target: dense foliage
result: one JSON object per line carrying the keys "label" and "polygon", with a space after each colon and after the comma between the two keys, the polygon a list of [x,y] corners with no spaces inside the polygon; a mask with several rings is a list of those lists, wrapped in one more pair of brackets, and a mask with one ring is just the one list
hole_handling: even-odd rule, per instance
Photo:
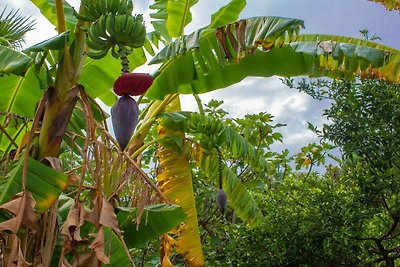
{"label": "dense foliage", "polygon": [[[230,162],[230,166],[251,191],[263,213],[263,221],[258,225],[252,227],[237,219],[233,211],[229,210],[225,217],[219,214],[215,206],[209,203],[216,191],[205,184],[199,195],[205,202],[198,204],[204,215],[200,221],[203,231],[203,238],[207,244],[205,248],[208,262],[213,266],[218,266],[228,263],[232,266],[290,266],[294,264],[304,266],[330,266],[347,265],[358,266],[386,262],[386,266],[393,266],[395,259],[399,257],[398,250],[400,243],[398,238],[399,208],[398,193],[400,189],[399,170],[396,166],[398,154],[396,150],[398,139],[395,135],[398,121],[394,121],[398,114],[398,86],[386,84],[376,81],[347,82],[337,81],[319,81],[309,84],[304,81],[299,84],[299,88],[317,98],[328,97],[332,100],[332,106],[324,112],[331,122],[325,125],[322,131],[316,130],[323,139],[336,143],[344,153],[338,167],[328,166],[324,174],[309,171],[313,164],[321,164],[331,146],[325,143],[309,145],[296,155],[290,156],[287,152],[275,153],[268,150],[268,146],[274,141],[283,139],[278,133],[272,131],[277,125],[260,127],[260,116],[270,116],[265,114],[247,115],[242,119],[225,118],[225,124],[237,124],[242,134],[255,145],[266,150],[271,162],[271,170],[267,175],[254,172],[243,162],[229,160],[229,155],[224,155],[224,159]],[[213,101],[207,105],[206,111],[222,119],[228,114],[219,108],[221,102]],[[289,166],[297,165],[297,172]],[[260,140],[264,140],[266,145],[260,145]],[[385,154],[385,158],[377,156]]]}
{"label": "dense foliage", "polygon": [[[14,267],[25,266],[160,266],[200,266],[355,265],[383,262],[392,267],[398,255],[398,225],[400,218],[398,200],[398,154],[390,146],[396,146],[398,102],[396,88],[385,91],[391,98],[381,98],[372,85],[337,82],[353,89],[348,91],[329,86],[335,105],[327,113],[333,124],[324,128],[322,137],[340,146],[345,153],[339,167],[331,167],[322,175],[315,172],[315,166],[323,165],[332,145],[326,142],[309,144],[292,156],[287,149],[280,153],[270,151],[272,143],[283,140],[278,130],[281,124],[272,124],[272,116],[265,112],[232,119],[221,109],[222,101],[213,101],[203,107],[198,95],[234,84],[249,76],[303,76],[340,78],[369,77],[399,83],[400,51],[366,40],[332,35],[300,34],[303,20],[280,17],[258,17],[239,19],[246,0],[232,0],[210,15],[210,24],[188,35],[183,34],[192,17],[191,9],[198,1],[155,0],[150,3],[150,20],[145,23],[142,15],[136,14],[132,0],[82,0],[76,10],[66,1],[31,0],[43,16],[56,28],[58,35],[20,51],[25,33],[32,28],[32,23],[14,11],[0,13],[0,77],[2,85],[0,95],[0,266]],[[192,94],[199,103],[199,112],[181,111],[179,94]],[[129,73],[134,68],[147,63],[160,65],[153,75]],[[97,99],[110,108],[114,137],[108,128],[106,111]],[[350,109],[357,110],[357,116],[348,116]],[[155,31],[148,31],[150,23]]]}

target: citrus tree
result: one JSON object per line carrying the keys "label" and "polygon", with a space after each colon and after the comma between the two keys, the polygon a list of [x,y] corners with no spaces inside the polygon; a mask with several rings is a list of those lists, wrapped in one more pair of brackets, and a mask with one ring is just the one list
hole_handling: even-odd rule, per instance
{"label": "citrus tree", "polygon": [[[162,266],[170,266],[173,249],[182,256],[188,266],[204,266],[199,232],[192,177],[193,169],[199,170],[206,182],[213,183],[219,188],[218,203],[223,211],[227,201],[241,219],[251,224],[258,224],[262,215],[255,201],[221,156],[221,148],[233,159],[239,159],[258,172],[268,173],[270,165],[264,150],[256,147],[232,127],[222,124],[219,118],[207,116],[203,113],[181,112],[179,94],[201,94],[236,83],[248,76],[320,76],[351,79],[357,75],[368,78],[377,78],[396,83],[400,80],[400,54],[397,50],[368,41],[339,36],[315,35],[300,35],[303,20],[278,17],[259,17],[237,20],[245,4],[245,0],[232,0],[212,15],[209,25],[190,34],[184,34],[185,27],[191,20],[191,8],[199,1],[181,0],[177,1],[159,0],[150,5],[153,31],[147,32],[141,15],[134,15],[132,0],[82,0],[79,10],[75,10],[65,1],[32,0],[44,16],[57,27],[58,35],[21,51],[5,45],[0,46],[1,96],[0,100],[2,173],[0,204],[0,227],[5,266],[88,266],[109,265],[130,266],[134,265],[130,250],[160,236],[160,262]],[[154,75],[132,73],[132,69],[147,63],[160,65]],[[110,107],[116,140],[110,133],[106,123],[107,115],[99,105],[97,99]],[[136,100],[131,95],[141,95]]]}

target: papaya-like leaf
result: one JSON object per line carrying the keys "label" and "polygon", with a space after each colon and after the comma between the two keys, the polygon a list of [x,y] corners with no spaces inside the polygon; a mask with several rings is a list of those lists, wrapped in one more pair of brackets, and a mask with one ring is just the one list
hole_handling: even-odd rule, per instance
{"label": "papaya-like leaf", "polygon": [[25,49],[24,52],[38,52],[52,50],[60,50],[64,48],[66,44],[68,44],[70,39],[70,35],[71,31],[69,31],[69,30],[65,32],[48,39]]}
{"label": "papaya-like leaf", "polygon": [[11,74],[23,76],[31,65],[32,65],[33,61],[33,59],[27,56],[8,47],[7,47],[0,45],[0,76],[6,74]]}
{"label": "papaya-like leaf", "polygon": [[168,0],[154,0],[155,3],[149,6],[149,8],[155,11],[155,13],[151,13],[150,16],[153,20],[151,22],[156,32],[163,38],[167,41],[171,41],[172,38],[169,33],[167,29],[166,23],[168,14],[167,12],[167,8]]}
{"label": "papaya-like leaf", "polygon": [[[52,24],[56,26],[57,24],[57,18],[55,4],[55,0],[32,0],[31,2],[38,8],[43,16]],[[76,19],[73,14],[73,9],[72,7],[67,1],[63,0],[63,4],[66,23],[66,27],[71,30],[74,29],[76,23]]]}
{"label": "papaya-like leaf", "polygon": [[129,248],[136,248],[145,246],[151,241],[166,233],[176,227],[187,218],[181,207],[175,205],[159,204],[145,206],[143,212],[139,226],[135,221],[137,217],[137,208],[119,208],[117,215],[119,226],[124,233],[124,240]]}
{"label": "papaya-like leaf", "polygon": [[[32,193],[33,198],[36,202],[35,209],[37,212],[41,213],[49,209],[52,204],[56,201],[62,192],[67,186],[68,178],[66,174],[59,172],[52,168],[29,157],[28,163],[26,181],[26,190]],[[0,205],[10,200],[13,196],[22,191],[22,177],[24,161],[22,157],[15,166],[4,179],[6,180],[3,186],[0,196]]]}
{"label": "papaya-like leaf", "polygon": [[241,12],[246,5],[246,1],[244,0],[231,0],[228,4],[220,8],[216,13],[212,14],[210,24],[206,27],[209,28],[217,28],[222,26],[233,22],[237,20]]}

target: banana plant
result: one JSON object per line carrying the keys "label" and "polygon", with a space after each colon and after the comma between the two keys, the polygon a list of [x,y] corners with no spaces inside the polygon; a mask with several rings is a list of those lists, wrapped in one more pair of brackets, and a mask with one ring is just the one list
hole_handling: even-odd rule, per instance
{"label": "banana plant", "polygon": [[[233,0],[211,15],[210,24],[190,34],[185,34],[184,28],[191,22],[191,9],[198,0],[156,0],[149,5],[154,32],[146,32],[142,15],[132,15],[134,8],[131,0],[81,0],[79,11],[74,9],[64,0],[32,0],[42,13],[57,29],[59,35],[21,51],[0,45],[0,79],[3,85],[0,102],[0,145],[5,173],[0,198],[0,234],[6,242],[5,266],[35,265],[42,266],[93,266],[106,265],[134,266],[130,251],[137,243],[143,244],[156,236],[161,236],[161,266],[171,266],[174,249],[184,257],[187,266],[204,266],[196,212],[192,168],[198,168],[227,195],[228,203],[243,220],[256,224],[261,216],[256,203],[232,171],[222,162],[219,149],[230,149],[231,156],[241,158],[258,171],[268,171],[269,162],[239,134],[202,114],[180,114],[179,94],[201,94],[236,83],[249,76],[269,77],[275,75],[288,77],[300,75],[352,79],[357,76],[382,79],[398,84],[400,80],[400,54],[398,50],[371,42],[348,37],[320,35],[300,35],[303,20],[278,17],[258,17],[238,20],[246,0]],[[152,83],[140,84],[129,71],[148,62],[161,65],[152,76]],[[95,99],[112,108],[117,141],[107,128],[106,114]],[[123,233],[133,233],[144,240],[135,243],[131,236]],[[201,139],[187,139],[186,134],[199,135]],[[46,185],[47,191],[38,190],[39,183]],[[160,209],[152,208],[155,203],[165,203]],[[136,99],[131,97],[142,93],[150,86],[149,90]]]}

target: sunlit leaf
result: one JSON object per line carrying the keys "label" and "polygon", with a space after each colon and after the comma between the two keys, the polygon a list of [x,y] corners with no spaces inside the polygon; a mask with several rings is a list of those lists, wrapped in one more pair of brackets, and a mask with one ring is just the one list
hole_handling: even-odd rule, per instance
{"label": "sunlit leaf", "polygon": [[[43,16],[46,17],[49,22],[54,25],[57,25],[57,20],[55,4],[55,0],[32,0],[31,2],[36,5],[36,6],[40,11]],[[63,0],[64,11],[65,15],[67,29],[73,29],[75,25],[76,21],[76,19],[73,15],[73,9],[72,7],[67,1]]]}
{"label": "sunlit leaf", "polygon": [[[174,234],[179,238],[176,241],[176,251],[183,256],[188,266],[204,266],[204,257],[202,251],[202,247],[199,233],[196,206],[193,187],[191,167],[187,156],[182,150],[172,149],[168,147],[160,147],[157,153],[160,164],[160,171],[156,177],[161,189],[171,202],[180,206],[187,216],[187,219]],[[166,137],[177,136],[182,144],[183,136],[183,132],[175,131],[169,129],[163,126],[159,126],[158,132],[161,137]],[[178,97],[172,102],[174,103],[169,110],[176,111],[180,109]]]}
{"label": "sunlit leaf", "polygon": [[[286,77],[304,75],[313,77],[352,78],[356,75],[367,77],[378,78],[393,82],[400,83],[400,51],[393,49],[385,49],[366,41],[360,44],[356,43],[357,39],[346,37],[328,40],[322,36],[320,41],[316,35],[310,37],[306,40],[296,35],[302,24],[301,20],[273,17],[244,19],[235,24],[216,31],[205,30],[198,35],[198,40],[190,42],[199,44],[190,48],[184,38],[171,44],[161,51],[151,63],[164,63],[156,74],[154,83],[147,93],[148,98],[162,99],[166,94],[181,93],[185,94],[198,93],[204,93],[236,83],[249,76],[268,77],[277,75]],[[334,47],[332,52],[329,48],[329,40]],[[300,49],[310,45],[310,49]],[[314,47],[314,52],[310,53],[311,47]]]}
{"label": "sunlit leaf", "polygon": [[60,50],[64,48],[67,43],[68,45],[69,39],[70,31],[66,31],[66,32],[60,34],[56,36],[29,47],[24,50],[24,52],[37,52],[49,50]]}
{"label": "sunlit leaf", "polygon": [[34,73],[32,68],[26,73],[25,77],[21,77],[13,75],[9,75],[0,77],[0,82],[2,86],[0,90],[0,111],[6,112],[10,112],[25,116],[29,118],[33,118],[34,113],[36,104],[42,96],[43,92],[40,88],[38,80]]}
{"label": "sunlit leaf", "polygon": [[[33,62],[33,59],[25,55],[10,48],[3,46],[0,45],[0,75],[5,74],[24,75]],[[1,75],[0,78],[1,80]]]}
{"label": "sunlit leaf", "polygon": [[172,37],[178,37],[183,34],[185,26],[191,22],[192,16],[190,12],[190,8],[196,4],[199,0],[169,0],[167,4],[167,13],[168,13],[166,25],[167,29],[169,33]]}
{"label": "sunlit leaf", "polygon": [[246,1],[244,0],[231,0],[228,4],[222,7],[215,13],[211,16],[211,23],[206,27],[211,28],[216,28],[227,24],[233,22],[238,19],[238,17],[241,12],[246,5]]}
{"label": "sunlit leaf", "polygon": [[376,2],[381,4],[387,8],[389,10],[396,10],[400,11],[400,1],[398,0],[368,0],[371,1]]}

